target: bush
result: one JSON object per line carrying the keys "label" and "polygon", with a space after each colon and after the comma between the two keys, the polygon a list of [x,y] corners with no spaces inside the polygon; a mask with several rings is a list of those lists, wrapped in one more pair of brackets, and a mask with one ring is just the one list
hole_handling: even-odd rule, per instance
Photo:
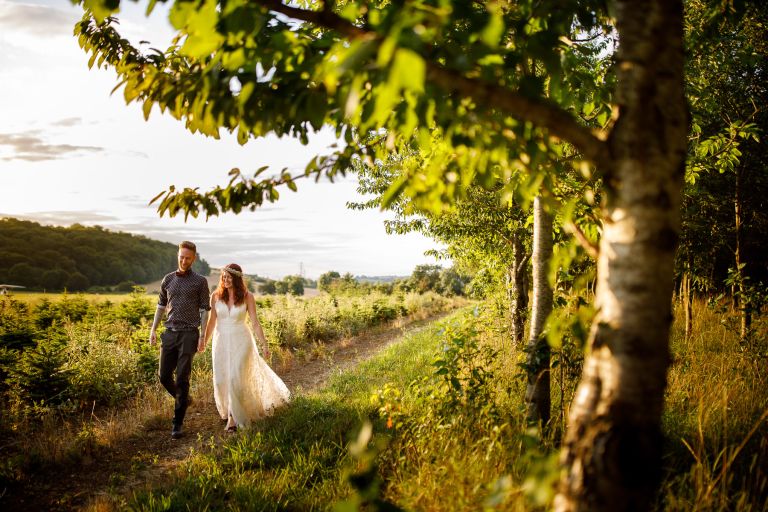
{"label": "bush", "polygon": [[34,348],[30,348],[23,351],[15,366],[10,368],[8,381],[10,385],[10,392],[17,403],[23,410],[36,403],[63,403],[66,399],[69,386],[69,373],[66,368],[67,358],[65,341],[55,332],[49,332],[47,336],[39,340]]}
{"label": "bush", "polygon": [[121,282],[115,286],[115,291],[122,292],[130,292],[137,286],[135,282],[133,281],[127,280]]}
{"label": "bush", "polygon": [[134,326],[139,326],[143,321],[152,320],[156,307],[153,301],[147,297],[145,288],[138,286],[134,286],[129,299],[118,306],[117,311],[115,315],[117,319],[124,320]]}

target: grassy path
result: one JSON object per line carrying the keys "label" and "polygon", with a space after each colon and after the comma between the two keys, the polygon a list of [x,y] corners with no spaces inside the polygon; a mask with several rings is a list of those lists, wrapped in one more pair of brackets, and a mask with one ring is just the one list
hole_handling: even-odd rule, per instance
{"label": "grassy path", "polygon": [[[218,417],[213,399],[210,378],[202,379],[193,375],[192,390],[194,402],[188,411],[185,423],[186,436],[179,440],[171,440],[169,433],[170,420],[166,417],[172,413],[172,401],[168,397],[164,404],[165,414],[148,414],[137,423],[137,428],[126,432],[107,449],[102,450],[97,454],[85,457],[76,465],[40,473],[23,487],[15,489],[0,499],[3,510],[80,510],[105,511],[118,509],[133,492],[168,481],[194,452],[205,453],[214,449],[230,435],[224,432],[224,424]],[[295,396],[308,393],[323,385],[331,374],[345,370],[370,357],[406,334],[420,329],[446,314],[426,319],[372,330],[362,335],[324,346],[317,352],[314,359],[301,363],[294,361],[276,369]],[[129,415],[138,413],[127,410],[121,413]]]}

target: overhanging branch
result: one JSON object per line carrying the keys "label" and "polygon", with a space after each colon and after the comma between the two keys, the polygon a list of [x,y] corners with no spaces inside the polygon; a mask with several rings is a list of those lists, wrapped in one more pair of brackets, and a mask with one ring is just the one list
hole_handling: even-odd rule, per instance
{"label": "overhanging branch", "polygon": [[[582,154],[600,168],[605,168],[609,160],[607,145],[595,136],[590,129],[578,123],[573,116],[553,103],[542,99],[534,99],[497,85],[477,79],[470,78],[425,59],[427,70],[427,79],[446,91],[458,93],[471,98],[480,106],[498,109],[516,118],[531,122],[548,130],[552,135],[569,142],[579,149]],[[357,26],[328,9],[316,11],[289,6],[274,0],[253,0],[256,4],[294,19],[305,21],[337,32],[342,35],[351,39],[367,38],[372,39],[382,37],[375,32]]]}

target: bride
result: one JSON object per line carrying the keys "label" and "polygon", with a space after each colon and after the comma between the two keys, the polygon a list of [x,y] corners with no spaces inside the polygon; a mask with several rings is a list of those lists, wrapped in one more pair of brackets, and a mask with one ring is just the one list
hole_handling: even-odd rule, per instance
{"label": "bride", "polygon": [[[257,318],[254,297],[246,288],[241,267],[233,262],[222,269],[218,286],[210,298],[211,311],[199,351],[205,350],[205,343],[213,335],[212,351],[214,395],[217,408],[222,419],[227,421],[226,431],[235,432],[238,426],[246,426],[258,419],[271,414],[274,409],[288,402],[291,392],[259,354],[255,337],[262,343],[264,357],[269,357],[268,345],[261,326]],[[251,331],[246,327],[246,319],[250,319]]]}

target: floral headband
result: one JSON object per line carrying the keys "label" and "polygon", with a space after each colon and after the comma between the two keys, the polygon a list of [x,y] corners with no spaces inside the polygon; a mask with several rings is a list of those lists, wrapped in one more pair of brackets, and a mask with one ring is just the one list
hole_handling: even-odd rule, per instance
{"label": "floral headband", "polygon": [[242,277],[242,272],[235,269],[231,267],[223,267],[222,266],[221,271],[225,271],[230,274],[235,276]]}

